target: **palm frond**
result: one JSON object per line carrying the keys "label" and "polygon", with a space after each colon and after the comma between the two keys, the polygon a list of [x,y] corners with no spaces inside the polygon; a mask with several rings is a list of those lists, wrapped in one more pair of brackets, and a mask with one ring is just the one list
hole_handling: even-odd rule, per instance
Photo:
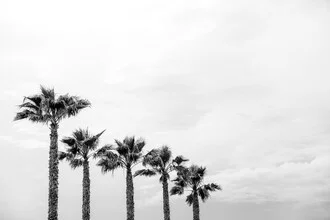
{"label": "palm frond", "polygon": [[83,109],[87,107],[90,107],[91,105],[90,101],[86,99],[82,99],[78,97],[76,97],[77,99],[76,109],[77,111],[78,112]]}
{"label": "palm frond", "polygon": [[173,169],[175,170],[179,173],[184,172],[184,170],[187,170],[187,167],[180,165],[173,165]]}
{"label": "palm frond", "polygon": [[73,145],[77,144],[76,139],[72,137],[65,137],[61,139],[61,142],[65,144],[70,147],[75,146]]}
{"label": "palm frond", "polygon": [[118,153],[118,154],[127,157],[125,156],[129,153],[129,149],[127,145],[123,143],[118,140],[115,140],[115,142],[117,145],[116,150]]}
{"label": "palm frond", "polygon": [[153,167],[161,167],[162,165],[161,160],[159,156],[159,149],[153,149],[147,153],[143,158],[142,165],[145,166],[149,165]]}
{"label": "palm frond", "polygon": [[90,137],[88,129],[84,129],[78,128],[80,129],[76,129],[73,133],[72,135],[74,139],[75,139],[79,142],[83,142],[85,140]]}
{"label": "palm frond", "polygon": [[190,206],[193,204],[194,196],[192,192],[191,194],[189,194],[186,198],[186,203]]}
{"label": "palm frond", "polygon": [[77,169],[75,168],[79,167],[83,165],[83,160],[81,159],[71,159],[69,162],[70,166],[74,169]]}
{"label": "palm frond", "polygon": [[128,136],[124,138],[123,143],[123,144],[127,146],[130,152],[133,152],[134,150],[135,142],[135,138],[134,136],[128,137]]}
{"label": "palm frond", "polygon": [[103,158],[105,158],[109,160],[118,160],[122,161],[122,157],[123,156],[119,155],[113,151],[107,151],[103,154]]}
{"label": "palm frond", "polygon": [[222,187],[220,185],[213,183],[209,184],[206,184],[201,187],[203,187],[207,190],[212,192],[218,190],[222,190]]}
{"label": "palm frond", "polygon": [[190,181],[191,173],[189,169],[190,168],[188,168],[184,166],[177,166],[176,169],[177,175],[177,179],[176,177],[175,181],[183,181],[188,182]]}
{"label": "palm frond", "polygon": [[[46,123],[50,121],[52,117],[51,118],[50,104],[54,100],[51,100],[48,96],[48,98],[42,93],[40,94],[27,97],[24,97],[23,102],[19,107],[23,109],[31,111],[35,113],[35,115],[30,115],[32,116],[28,119],[34,122],[39,122]],[[51,92],[48,94],[51,98],[52,97]]]}
{"label": "palm frond", "polygon": [[97,166],[100,166],[101,168],[102,173],[107,173],[105,172],[113,171],[118,168],[121,167],[123,167],[123,165],[120,160],[120,158],[112,159],[106,158],[102,158],[98,161]]}
{"label": "palm frond", "polygon": [[81,99],[78,97],[73,97],[73,99],[69,104],[67,107],[67,113],[68,117],[74,116],[78,114],[81,110],[87,107],[91,107],[89,106],[91,105],[89,101],[85,99]]}
{"label": "palm frond", "polygon": [[65,152],[59,151],[58,154],[58,158],[60,161],[66,158],[67,157],[67,153]]}
{"label": "palm frond", "polygon": [[40,123],[47,123],[49,119],[49,117],[44,116],[37,114],[31,110],[25,109],[22,111],[17,113],[14,119],[14,121],[25,119],[27,119],[33,122]]}
{"label": "palm frond", "polygon": [[97,147],[99,139],[99,137],[106,131],[104,130],[98,134],[86,139],[85,141],[84,139],[83,145],[87,146],[89,150],[93,150]]}
{"label": "palm frond", "polygon": [[183,164],[181,163],[189,161],[189,159],[187,159],[181,155],[178,156],[174,158],[172,162],[176,164],[174,165],[178,165],[176,166]]}
{"label": "palm frond", "polygon": [[197,191],[199,196],[200,196],[203,202],[204,202],[209,198],[210,194],[208,190],[204,187],[199,187]]}
{"label": "palm frond", "polygon": [[25,119],[32,115],[35,115],[35,113],[29,110],[24,110],[20,112],[17,112],[16,117],[15,115],[14,121]]}
{"label": "palm frond", "polygon": [[176,179],[172,180],[176,186],[178,186],[184,188],[188,186],[189,180],[188,178],[188,180],[178,176]]}
{"label": "palm frond", "polygon": [[184,192],[184,188],[179,186],[173,186],[170,191],[170,195],[182,195]]}
{"label": "palm frond", "polygon": [[42,95],[47,99],[55,100],[55,93],[54,88],[50,89],[51,88],[47,88],[41,85],[40,87]]}
{"label": "palm frond", "polygon": [[113,150],[114,150],[114,149],[113,145],[107,144],[109,145],[106,145],[102,147],[95,152],[93,156],[94,159],[100,157],[104,156],[106,152]]}
{"label": "palm frond", "polygon": [[138,176],[146,176],[148,177],[156,175],[156,172],[154,170],[148,169],[142,169],[137,171],[136,171],[133,176],[135,177]]}
{"label": "palm frond", "polygon": [[78,96],[71,96],[68,94],[64,95],[62,95],[58,97],[58,98],[54,104],[54,107],[57,111],[57,116],[59,120],[64,118],[73,116],[77,115],[80,111],[81,110],[87,107],[90,107],[91,104],[90,103],[88,100],[79,98]]}
{"label": "palm frond", "polygon": [[23,108],[31,111],[35,113],[36,114],[38,114],[40,109],[40,107],[35,105],[36,104],[34,104],[30,102],[24,102],[23,104],[19,105],[19,108]]}
{"label": "palm frond", "polygon": [[169,163],[172,156],[172,153],[169,147],[167,146],[162,146],[164,147],[160,148],[159,152],[159,156],[161,159],[164,165],[165,166]]}
{"label": "palm frond", "polygon": [[146,144],[145,140],[142,138],[138,138],[140,139],[135,140],[134,151],[137,152],[142,152],[142,151]]}
{"label": "palm frond", "polygon": [[200,168],[199,166],[196,173],[202,178],[205,176],[206,172],[206,167],[204,167],[200,166]]}
{"label": "palm frond", "polygon": [[132,164],[133,164],[139,161],[139,160],[142,156],[142,153],[130,153],[128,157],[129,162]]}
{"label": "palm frond", "polygon": [[29,97],[24,97],[23,102],[23,103],[28,102],[29,102],[36,106],[40,108],[41,102],[42,102],[43,96],[38,94],[39,95],[27,96]]}
{"label": "palm frond", "polygon": [[81,155],[82,157],[83,153],[83,149],[80,149],[82,148],[78,145],[74,145],[72,146],[68,148],[67,147],[67,151],[66,149],[67,153],[69,153],[75,156]]}
{"label": "palm frond", "polygon": [[190,178],[192,183],[197,186],[202,182],[206,173],[206,168],[201,166],[193,165],[192,164],[189,168]]}

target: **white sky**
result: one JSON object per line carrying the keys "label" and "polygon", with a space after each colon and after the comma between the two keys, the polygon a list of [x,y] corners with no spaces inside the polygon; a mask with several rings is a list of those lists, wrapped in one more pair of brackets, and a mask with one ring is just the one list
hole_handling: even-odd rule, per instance
{"label": "white sky", "polygon": [[[225,191],[215,193],[207,203],[201,206],[202,219],[216,219],[237,220],[241,219],[270,220],[329,220],[330,190],[330,85],[330,3],[326,0],[269,0],[195,1],[181,0],[161,2],[153,0],[145,1],[32,1],[1,0],[0,5],[0,100],[2,104],[0,131],[0,219],[13,220],[27,220],[44,219],[47,213],[48,161],[49,130],[45,127],[25,122],[11,122],[24,95],[39,93],[39,85],[54,86],[58,94],[68,93],[89,99],[93,106],[73,119],[65,120],[60,126],[60,137],[70,135],[74,129],[88,127],[94,133],[107,129],[101,140],[101,144],[112,143],[114,138],[122,139],[126,135],[143,136],[148,142],[146,149],[168,144],[175,154],[183,154],[194,163],[207,165],[209,173],[207,180],[221,184]],[[103,176],[98,167],[92,166],[92,219],[125,219],[125,184],[122,171]],[[81,215],[81,170],[72,170],[64,162],[60,167],[60,188],[59,211],[61,219],[79,219]],[[154,220],[162,218],[161,187],[156,178],[136,178],[135,182],[136,196],[136,219]],[[172,219],[190,219],[193,211],[184,203],[185,197],[171,197]]]}

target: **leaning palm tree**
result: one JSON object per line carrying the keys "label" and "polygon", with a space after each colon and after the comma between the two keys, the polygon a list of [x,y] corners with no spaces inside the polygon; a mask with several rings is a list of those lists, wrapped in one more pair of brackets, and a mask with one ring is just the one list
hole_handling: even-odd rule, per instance
{"label": "leaning palm tree", "polygon": [[136,140],[133,135],[133,137],[126,137],[123,141],[115,140],[117,146],[115,147],[111,145],[107,145],[98,150],[95,156],[100,158],[97,165],[101,167],[102,172],[105,173],[110,171],[114,171],[115,169],[120,168],[126,169],[126,202],[127,216],[127,220],[134,220],[134,188],[133,183],[132,168],[141,161],[142,155],[142,150],[145,145],[145,141],[141,138]]}
{"label": "leaning palm tree", "polygon": [[69,163],[72,168],[75,169],[78,167],[83,166],[83,194],[82,215],[82,220],[90,220],[90,185],[89,162],[89,158],[94,156],[99,141],[99,137],[103,134],[104,131],[96,135],[93,135],[89,133],[88,129],[82,130],[84,129],[78,129],[72,133],[72,137],[66,137],[61,140],[66,146],[67,144],[66,152],[59,152],[58,156],[60,160],[66,159]]}
{"label": "leaning palm tree", "polygon": [[189,206],[193,205],[193,220],[200,220],[199,196],[204,203],[210,196],[210,192],[218,190],[222,190],[220,185],[214,183],[208,184],[203,184],[204,177],[206,173],[206,168],[201,166],[192,165],[188,168],[183,169],[179,170],[177,174],[177,178],[173,180],[176,185],[171,189],[170,194],[173,195],[181,195],[184,193],[184,189],[187,188],[189,189],[190,193],[186,198],[186,202],[187,202]]}
{"label": "leaning palm tree", "polygon": [[48,205],[48,220],[58,220],[58,214],[58,159],[57,155],[58,151],[58,132],[59,122],[64,119],[70,117],[77,115],[81,110],[91,105],[87,99],[81,99],[77,96],[63,95],[57,97],[55,93],[54,89],[48,89],[42,86],[41,87],[41,93],[34,95],[25,97],[22,104],[18,107],[22,110],[15,115],[14,121],[19,120],[26,119],[32,122],[44,124],[50,127],[50,139],[49,162],[49,182]]}
{"label": "leaning palm tree", "polygon": [[135,172],[134,176],[153,176],[159,173],[160,177],[159,181],[162,183],[163,193],[163,204],[164,220],[170,220],[170,209],[169,198],[168,185],[168,181],[170,177],[170,173],[174,170],[179,170],[182,166],[182,162],[189,161],[182,156],[178,156],[172,160],[172,153],[168,146],[163,146],[163,147],[156,149],[151,150],[150,152],[145,155],[142,162],[143,166],[147,167],[146,169],[142,169]]}

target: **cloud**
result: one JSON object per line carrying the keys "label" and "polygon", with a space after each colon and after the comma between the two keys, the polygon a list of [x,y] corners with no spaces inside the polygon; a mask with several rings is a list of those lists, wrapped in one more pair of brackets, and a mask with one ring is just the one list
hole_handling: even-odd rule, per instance
{"label": "cloud", "polygon": [[[108,135],[103,137],[120,138],[128,134],[142,135],[147,139],[149,148],[168,143],[176,154],[182,154],[190,159],[192,163],[207,165],[210,179],[224,185],[224,191],[216,193],[215,197],[232,205],[237,212],[235,201],[259,202],[286,201],[304,205],[322,207],[328,200],[324,197],[330,194],[324,184],[329,184],[329,177],[326,173],[330,142],[329,105],[329,83],[330,31],[328,1],[295,0],[285,1],[256,0],[247,2],[242,0],[224,1],[176,1],[172,4],[153,1],[99,1],[91,3],[87,1],[58,1],[56,5],[41,1],[13,1],[2,1],[0,9],[0,40],[5,43],[0,46],[1,98],[10,108],[2,108],[2,130],[0,139],[5,144],[27,148],[48,147],[48,131],[41,135],[35,127],[22,126],[11,128],[15,105],[21,102],[23,96],[39,92],[39,84],[54,86],[59,93],[77,94],[92,100],[93,108],[80,114],[77,118],[63,121],[60,127],[60,135],[68,134],[77,127],[95,126],[96,130],[108,127]],[[156,179],[157,187],[146,186],[142,199],[137,194],[137,206],[147,206],[161,202],[160,185]],[[98,220],[107,215],[110,205],[94,214]],[[63,209],[63,218],[70,218],[71,214],[80,215],[80,208],[66,213]],[[38,198],[26,194],[27,199],[18,204],[36,204],[31,199]],[[17,206],[13,206],[5,213],[17,214]],[[27,167],[38,162],[32,154]],[[93,197],[97,203],[108,204],[97,197]],[[112,189],[123,188],[114,181]],[[71,172],[63,170],[62,174],[71,177]],[[66,207],[71,201],[65,200],[62,207]],[[12,182],[21,183],[14,176]],[[12,191],[8,180],[7,191]],[[40,169],[32,169],[37,175]],[[102,182],[101,178],[93,183]],[[9,168],[3,171],[11,173]]]}
{"label": "cloud", "polygon": [[242,202],[252,202],[256,203],[265,202],[293,202],[299,205],[309,206],[317,204],[322,204],[330,202],[330,177],[329,173],[330,165],[330,155],[324,155],[311,160],[291,162],[286,162],[279,165],[266,168],[261,167],[257,168],[230,169],[222,171],[215,175],[209,177],[209,181],[215,181],[223,186],[223,192],[215,194],[220,201],[224,201],[237,203]]}
{"label": "cloud", "polygon": [[17,146],[28,149],[43,148],[47,148],[49,145],[50,144],[44,141],[37,140],[31,139],[25,139],[19,140],[15,139],[11,136],[0,136],[0,140],[3,141],[4,141],[12,145]]}

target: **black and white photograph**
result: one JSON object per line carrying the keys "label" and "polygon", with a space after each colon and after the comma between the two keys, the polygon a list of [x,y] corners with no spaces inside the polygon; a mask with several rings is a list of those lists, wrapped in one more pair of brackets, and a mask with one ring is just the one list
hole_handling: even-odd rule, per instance
{"label": "black and white photograph", "polygon": [[0,220],[330,220],[330,0],[180,0],[170,1],[148,0],[97,0],[93,1],[83,0],[0,0],[0,192]]}

